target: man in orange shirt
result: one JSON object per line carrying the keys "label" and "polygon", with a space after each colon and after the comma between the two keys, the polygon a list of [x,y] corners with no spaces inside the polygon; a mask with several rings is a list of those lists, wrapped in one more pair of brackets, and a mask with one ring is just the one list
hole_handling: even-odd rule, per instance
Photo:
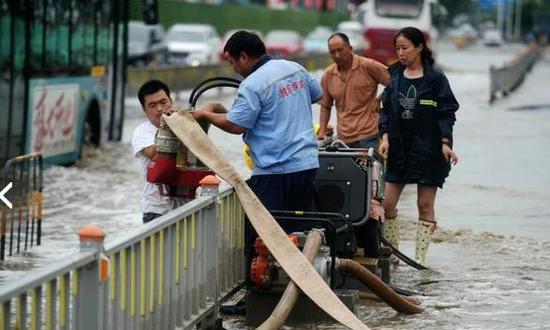
{"label": "man in orange shirt", "polygon": [[378,129],[379,101],[377,94],[379,84],[386,86],[389,82],[390,76],[386,66],[374,60],[359,56],[354,54],[348,38],[345,34],[338,32],[328,38],[329,51],[334,63],[325,70],[321,83],[323,91],[323,96],[319,103],[321,104],[319,139],[324,139],[333,104],[336,106],[337,118],[337,137],[350,147],[357,148],[365,148],[374,147],[377,151],[378,143]]}

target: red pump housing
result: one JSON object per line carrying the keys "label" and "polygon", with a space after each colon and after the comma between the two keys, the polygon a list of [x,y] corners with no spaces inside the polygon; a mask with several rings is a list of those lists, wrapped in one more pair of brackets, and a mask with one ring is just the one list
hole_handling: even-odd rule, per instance
{"label": "red pump housing", "polygon": [[179,197],[194,199],[196,195],[196,190],[199,186],[199,182],[207,175],[214,175],[213,171],[206,167],[178,167],[175,154],[158,153],[154,164],[147,169],[147,181],[151,183],[159,184],[160,194],[164,196]]}

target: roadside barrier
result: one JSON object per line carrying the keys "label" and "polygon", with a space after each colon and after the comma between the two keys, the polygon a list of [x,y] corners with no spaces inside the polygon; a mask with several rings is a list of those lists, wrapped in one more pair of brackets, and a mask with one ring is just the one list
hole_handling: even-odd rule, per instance
{"label": "roadside barrier", "polygon": [[[151,79],[159,79],[168,85],[172,91],[190,90],[206,79],[223,76],[224,77],[231,77],[240,78],[233,71],[229,64],[225,63],[220,64],[199,66],[176,66],[152,68],[128,68],[128,75],[126,91],[126,97],[136,97],[138,91],[142,84]],[[329,54],[319,54],[290,59],[299,63],[311,72],[316,70],[323,69],[332,63]]]}
{"label": "roadside barrier", "polygon": [[219,193],[219,180],[201,182],[200,195],[197,199],[146,224],[141,225],[132,233],[103,245],[104,232],[99,227],[92,225],[80,230],[80,252],[24,279],[15,281],[0,289],[0,330],[13,328],[22,329],[145,329],[206,328],[215,326],[218,321],[217,307],[244,284],[244,213],[236,194],[231,187]]}
{"label": "roadside barrier", "polygon": [[504,97],[516,89],[522,83],[525,76],[531,69],[539,56],[539,45],[533,44],[524,53],[520,54],[510,62],[510,63],[498,68],[494,66],[490,66],[490,96],[489,103],[493,103],[499,94]]}
{"label": "roadside barrier", "polygon": [[14,253],[18,253],[31,247],[41,244],[42,212],[43,199],[42,186],[42,174],[43,164],[41,154],[35,153],[21,156],[10,159],[5,163],[2,174],[2,184],[1,189],[6,192],[2,195],[9,202],[0,202],[1,215],[0,224],[0,260],[4,260],[6,253],[9,257]]}

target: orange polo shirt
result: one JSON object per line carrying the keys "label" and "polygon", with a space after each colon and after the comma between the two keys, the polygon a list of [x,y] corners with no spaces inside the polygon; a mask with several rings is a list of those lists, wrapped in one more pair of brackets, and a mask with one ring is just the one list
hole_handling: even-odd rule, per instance
{"label": "orange polo shirt", "polygon": [[334,63],[325,70],[321,82],[323,95],[319,103],[322,107],[331,108],[335,103],[337,115],[337,128],[338,138],[348,143],[374,137],[378,132],[379,103],[377,99],[378,84],[388,85],[390,77],[386,66],[374,60],[353,54],[353,62],[347,79],[340,73]]}

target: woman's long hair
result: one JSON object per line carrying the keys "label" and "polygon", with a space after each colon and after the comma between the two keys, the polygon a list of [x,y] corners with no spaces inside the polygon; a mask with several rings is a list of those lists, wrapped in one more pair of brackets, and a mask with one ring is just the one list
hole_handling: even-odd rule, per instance
{"label": "woman's long hair", "polygon": [[421,44],[424,46],[421,52],[421,57],[422,61],[427,61],[429,65],[433,65],[435,61],[433,57],[431,49],[427,46],[425,37],[423,33],[417,28],[413,27],[404,27],[398,31],[394,37],[394,44],[395,46],[396,40],[399,36],[403,36],[409,40],[413,43],[416,48]]}

